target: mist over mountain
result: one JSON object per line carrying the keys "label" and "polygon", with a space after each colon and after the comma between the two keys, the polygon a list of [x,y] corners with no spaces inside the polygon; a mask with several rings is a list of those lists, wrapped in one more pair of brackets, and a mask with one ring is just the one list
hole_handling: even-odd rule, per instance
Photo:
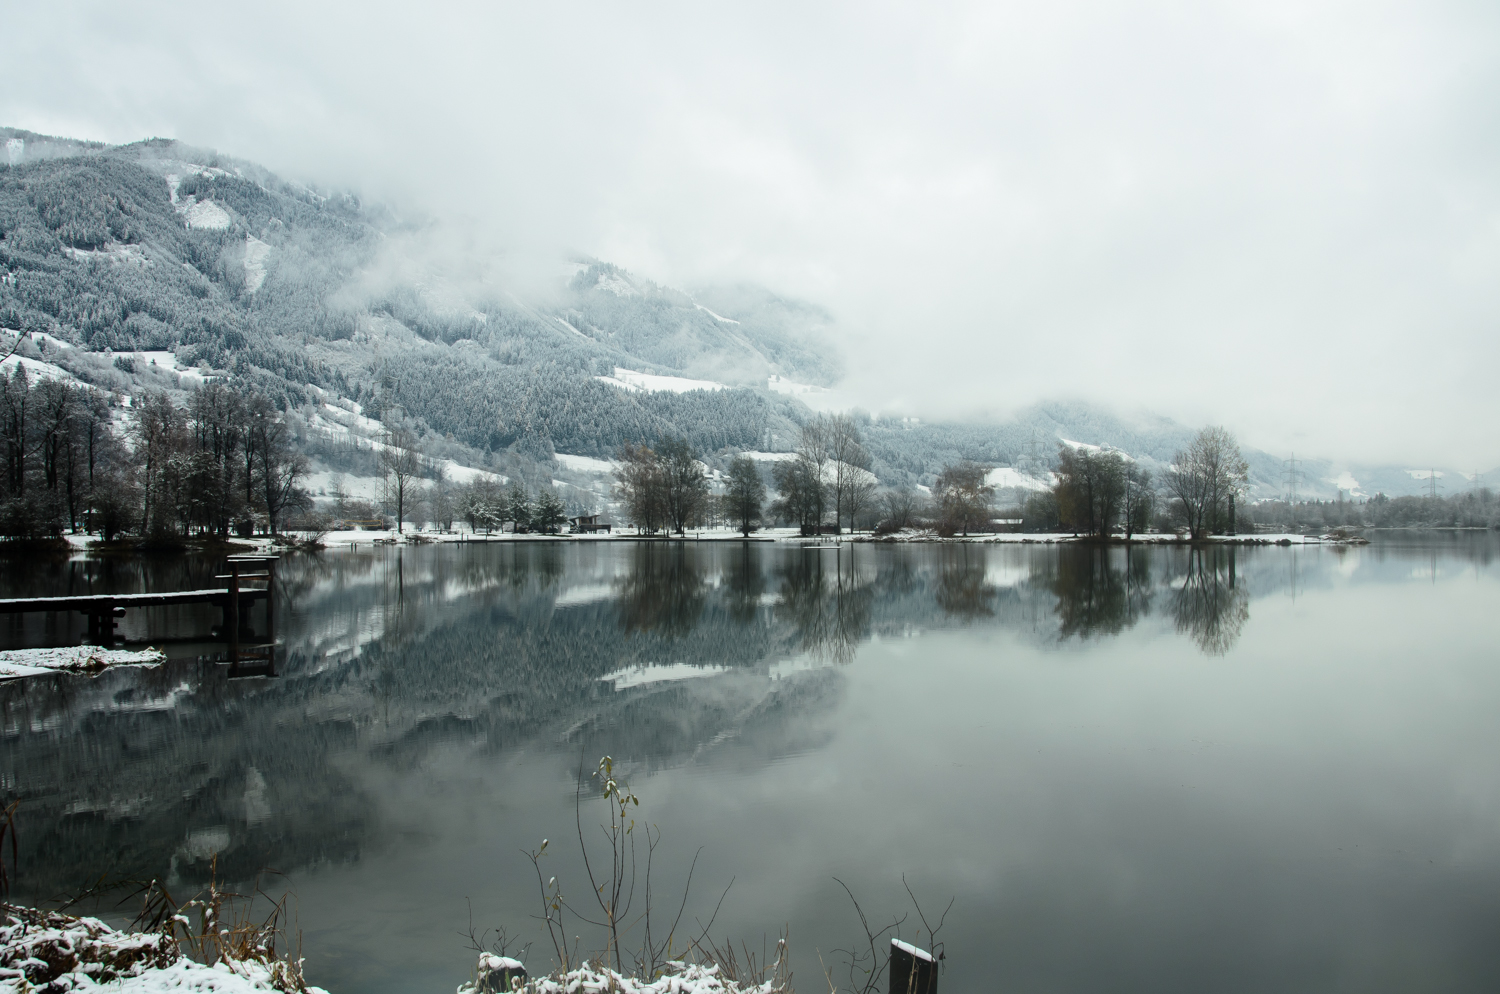
{"label": "mist over mountain", "polygon": [[[507,283],[481,261],[460,267],[461,246],[436,254],[424,250],[443,230],[347,193],[289,182],[250,162],[160,138],[115,147],[0,127],[0,326],[29,336],[17,359],[32,375],[72,377],[127,399],[151,388],[180,392],[213,377],[228,377],[268,395],[301,418],[303,443],[316,458],[339,433],[370,436],[391,416],[410,420],[431,450],[462,465],[494,467],[505,452],[548,463],[554,452],[607,458],[623,443],[680,434],[711,457],[739,450],[786,451],[814,407],[828,405],[845,366],[828,333],[837,319],[822,307],[749,284],[678,289],[657,284],[602,259],[558,260],[553,280]],[[1164,466],[1193,433],[1190,428],[1148,413],[1124,418],[1085,401],[1039,403],[1004,421],[940,422],[873,416],[864,425],[877,476],[886,483],[929,483],[945,462],[970,458],[1043,478],[1050,460],[1064,442],[1112,446],[1154,467]],[[1469,485],[1475,469],[1346,466],[1308,460],[1297,483],[1303,496],[1423,493],[1435,472],[1446,493]],[[1283,456],[1248,450],[1253,498],[1281,494],[1288,484]]]}

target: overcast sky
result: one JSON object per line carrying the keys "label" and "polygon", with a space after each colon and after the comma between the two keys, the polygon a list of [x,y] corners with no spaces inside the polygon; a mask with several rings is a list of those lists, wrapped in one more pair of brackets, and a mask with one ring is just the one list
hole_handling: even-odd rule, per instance
{"label": "overcast sky", "polygon": [[170,136],[260,162],[288,177],[343,185],[450,222],[472,248],[522,266],[579,249],[677,287],[746,279],[823,304],[837,315],[851,370],[845,391],[866,406],[935,416],[1002,411],[1040,398],[1078,397],[1226,426],[1272,452],[1487,467],[1500,464],[1495,382],[1500,282],[1500,3],[1346,2],[987,3],[943,6],[720,4],[57,4],[0,2],[0,124],[116,142]]}

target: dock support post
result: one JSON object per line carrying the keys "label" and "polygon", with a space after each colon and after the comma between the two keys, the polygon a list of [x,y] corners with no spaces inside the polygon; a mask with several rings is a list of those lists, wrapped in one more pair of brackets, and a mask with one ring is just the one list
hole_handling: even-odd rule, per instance
{"label": "dock support post", "polygon": [[226,625],[229,643],[229,660],[231,664],[231,674],[237,673],[239,660],[240,614],[239,589],[239,564],[231,559],[227,602],[225,613]]}

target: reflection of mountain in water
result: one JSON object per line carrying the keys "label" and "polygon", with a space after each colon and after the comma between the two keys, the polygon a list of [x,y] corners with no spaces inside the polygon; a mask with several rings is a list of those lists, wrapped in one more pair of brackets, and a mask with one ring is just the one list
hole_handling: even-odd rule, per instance
{"label": "reflection of mountain in water", "polygon": [[[285,664],[278,680],[228,681],[222,668],[190,657],[154,670],[117,670],[93,680],[64,676],[0,685],[4,742],[0,778],[21,801],[23,887],[55,894],[103,870],[199,881],[215,850],[228,877],[355,858],[382,839],[377,806],[361,773],[370,766],[417,768],[445,744],[497,755],[520,747],[613,755],[654,768],[691,763],[728,748],[757,763],[822,746],[844,686],[841,668],[868,638],[958,625],[1000,627],[1038,645],[1115,635],[1151,619],[1192,639],[1207,654],[1227,653],[1248,621],[1250,598],[1321,580],[1328,570],[1289,574],[1284,550],[1090,548],[866,547],[835,552],[734,544],[651,543],[594,545],[517,543],[415,548],[291,558],[281,564]],[[32,593],[197,585],[218,567],[208,560],[153,564],[54,563]]]}

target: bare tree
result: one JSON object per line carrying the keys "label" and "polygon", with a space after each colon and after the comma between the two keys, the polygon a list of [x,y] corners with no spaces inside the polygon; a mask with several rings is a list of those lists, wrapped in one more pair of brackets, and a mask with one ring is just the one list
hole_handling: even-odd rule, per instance
{"label": "bare tree", "polygon": [[966,536],[971,527],[987,524],[994,488],[985,482],[988,470],[985,466],[967,460],[960,463],[946,466],[937,479],[934,492],[942,511],[944,526],[960,531]]}
{"label": "bare tree", "polygon": [[[813,510],[814,531],[821,529],[827,501],[827,474],[829,464],[833,457],[828,417],[820,414],[813,420],[802,426],[797,451],[799,460],[806,469],[806,477],[815,484],[806,495],[810,500]],[[804,531],[808,528],[804,522]]]}
{"label": "bare tree", "polygon": [[1221,520],[1232,526],[1234,503],[1248,476],[1248,465],[1241,454],[1234,436],[1222,427],[1209,426],[1200,431],[1186,449],[1177,452],[1165,478],[1166,489],[1180,504],[1193,540],[1204,538]]}
{"label": "bare tree", "polygon": [[670,526],[679,534],[684,534],[686,525],[700,517],[710,493],[705,467],[684,438],[663,441],[658,449],[664,467],[665,499]]}
{"label": "bare tree", "polygon": [[923,501],[919,491],[912,487],[890,488],[879,495],[888,526],[899,530],[910,526],[922,509]]}
{"label": "bare tree", "polygon": [[767,489],[755,461],[747,456],[736,456],[731,464],[727,489],[725,496],[730,518],[738,524],[743,536],[748,536],[753,523],[759,519]]}
{"label": "bare tree", "polygon": [[1155,508],[1156,495],[1152,485],[1151,472],[1135,463],[1126,468],[1124,480],[1124,495],[1122,505],[1122,514],[1126,530],[1126,540],[1132,539],[1134,532],[1143,531],[1148,527]]}
{"label": "bare tree", "polygon": [[663,478],[665,471],[657,454],[646,446],[627,444],[618,453],[620,468],[615,471],[615,492],[622,502],[626,516],[640,531],[655,532],[667,522],[667,512],[664,498],[665,486]]}
{"label": "bare tree", "polygon": [[820,416],[821,432],[830,461],[830,484],[835,505],[835,519],[837,523],[847,518],[852,531],[854,515],[869,507],[877,482],[869,470],[871,460],[863,446],[857,423],[849,414],[836,414],[824,420]]}
{"label": "bare tree", "polygon": [[383,476],[383,500],[394,510],[399,534],[402,530],[407,504],[415,495],[415,489],[419,484],[422,459],[416,447],[416,439],[410,430],[400,426],[392,426],[386,433],[385,444],[380,453],[379,460]]}
{"label": "bare tree", "polygon": [[284,512],[306,507],[307,497],[300,483],[307,470],[306,458],[291,448],[291,430],[285,419],[268,406],[253,423],[251,434],[255,435],[255,451],[258,461],[258,491],[266,510],[270,534],[277,534]]}

